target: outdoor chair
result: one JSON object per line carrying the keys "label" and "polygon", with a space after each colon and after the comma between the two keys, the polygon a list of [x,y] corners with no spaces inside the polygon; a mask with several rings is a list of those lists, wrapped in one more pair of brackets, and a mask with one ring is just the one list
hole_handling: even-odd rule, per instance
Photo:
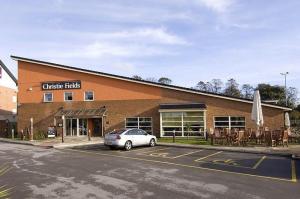
{"label": "outdoor chair", "polygon": [[264,134],[263,132],[265,146],[271,146],[272,145],[272,141],[271,132],[269,129],[268,131],[264,131]]}
{"label": "outdoor chair", "polygon": [[214,138],[214,143],[216,143],[220,144],[221,142],[222,146],[224,144],[224,140],[227,138],[223,135],[222,136],[222,131],[219,129],[215,129],[214,132],[213,136]]}
{"label": "outdoor chair", "polygon": [[256,138],[255,131],[254,132],[252,128],[248,128],[246,132],[247,132],[247,137],[248,137],[247,141],[250,142],[254,141],[255,140],[256,142]]}
{"label": "outdoor chair", "polygon": [[254,132],[256,141],[256,144],[262,144],[263,138],[264,138],[264,134],[262,129],[259,129]]}
{"label": "outdoor chair", "polygon": [[282,131],[280,130],[275,130],[271,132],[272,147],[274,147],[278,145],[279,143],[279,141],[282,137]]}
{"label": "outdoor chair", "polygon": [[231,133],[230,129],[228,128],[224,128],[224,130],[223,131],[226,138],[226,142],[228,142],[225,144],[231,145],[232,144],[233,136]]}
{"label": "outdoor chair", "polygon": [[283,132],[282,141],[283,148],[285,143],[288,148],[288,132],[289,131],[285,130]]}
{"label": "outdoor chair", "polygon": [[300,133],[299,129],[295,128],[290,128],[289,132],[288,133],[289,138],[289,142],[294,143],[300,143]]}
{"label": "outdoor chair", "polygon": [[241,130],[242,131],[238,131],[237,142],[240,147],[240,145],[245,146],[246,144],[246,142],[245,131]]}

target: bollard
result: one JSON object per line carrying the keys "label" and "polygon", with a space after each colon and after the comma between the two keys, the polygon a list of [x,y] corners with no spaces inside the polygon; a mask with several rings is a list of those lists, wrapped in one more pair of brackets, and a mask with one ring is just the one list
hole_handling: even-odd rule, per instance
{"label": "bollard", "polygon": [[14,139],[14,129],[12,129],[12,139]]}
{"label": "bollard", "polygon": [[88,131],[88,141],[91,141],[91,132],[89,128]]}
{"label": "bollard", "polygon": [[65,119],[65,115],[62,115],[63,126],[62,133],[62,143],[64,143],[64,134],[66,130],[66,124]]}
{"label": "bollard", "polygon": [[175,143],[175,130],[173,130],[173,143]]}
{"label": "bollard", "polygon": [[31,123],[30,128],[30,141],[33,141],[33,119],[31,116],[30,121],[30,125]]}

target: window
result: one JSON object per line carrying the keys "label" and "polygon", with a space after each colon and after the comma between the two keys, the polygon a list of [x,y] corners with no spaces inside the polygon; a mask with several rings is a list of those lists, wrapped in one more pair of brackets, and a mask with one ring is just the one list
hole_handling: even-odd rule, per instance
{"label": "window", "polygon": [[12,102],[15,103],[17,102],[17,97],[15,96],[12,97]]}
{"label": "window", "polygon": [[44,93],[44,102],[53,102],[53,93]]}
{"label": "window", "polygon": [[67,101],[72,101],[73,99],[73,93],[71,92],[65,92],[64,95],[64,100]]}
{"label": "window", "polygon": [[150,117],[130,117],[125,119],[125,127],[128,128],[136,128],[141,129],[145,131],[150,134],[152,134],[152,118]]}
{"label": "window", "polygon": [[93,101],[94,99],[94,92],[92,91],[86,91],[84,95],[85,101]]}
{"label": "window", "polygon": [[228,129],[234,128],[245,129],[245,117],[229,116],[223,116],[219,117],[214,117],[214,124],[215,128],[230,128]]}
{"label": "window", "polygon": [[128,135],[139,135],[139,131],[135,129],[133,129],[129,131],[125,134]]}
{"label": "window", "polygon": [[175,131],[175,135],[178,136],[200,136],[204,135],[205,123],[205,116],[203,111],[191,111],[189,112],[161,112],[161,136],[173,136],[173,132]]}

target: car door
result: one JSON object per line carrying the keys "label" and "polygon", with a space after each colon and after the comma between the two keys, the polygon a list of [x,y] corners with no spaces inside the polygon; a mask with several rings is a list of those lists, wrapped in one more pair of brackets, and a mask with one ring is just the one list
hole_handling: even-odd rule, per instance
{"label": "car door", "polygon": [[148,134],[144,131],[140,129],[138,131],[139,137],[139,141],[138,139],[139,145],[148,145],[150,141],[149,138]]}
{"label": "car door", "polygon": [[139,142],[138,130],[136,129],[133,129],[129,130],[126,134],[127,137],[126,138],[131,141],[133,146],[137,146],[140,145]]}

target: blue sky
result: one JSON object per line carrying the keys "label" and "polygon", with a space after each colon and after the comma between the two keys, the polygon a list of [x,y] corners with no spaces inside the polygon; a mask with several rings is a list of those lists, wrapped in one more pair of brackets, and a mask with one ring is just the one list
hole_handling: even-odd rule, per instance
{"label": "blue sky", "polygon": [[249,83],[255,85],[262,82],[274,84],[283,84],[284,80],[279,72],[289,71],[288,86],[300,87],[300,0],[294,0],[183,0],[132,0],[96,1],[56,0],[40,1],[36,0],[8,1],[2,0],[0,8],[0,57],[15,74],[17,70],[16,63],[10,59],[10,55],[14,55],[43,60],[126,76],[131,76],[137,74],[143,77],[156,77],[166,76],[172,79],[175,85],[190,87],[194,86],[199,80],[208,81],[214,78],[219,78],[225,81],[230,78],[235,78],[240,84]]}

